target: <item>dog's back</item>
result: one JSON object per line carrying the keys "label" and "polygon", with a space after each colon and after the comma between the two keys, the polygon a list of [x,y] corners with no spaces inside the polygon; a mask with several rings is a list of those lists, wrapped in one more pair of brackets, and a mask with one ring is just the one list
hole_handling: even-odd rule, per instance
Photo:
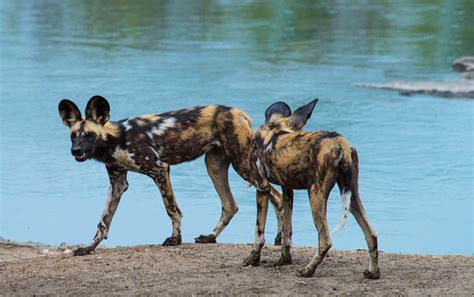
{"label": "dog's back", "polygon": [[141,146],[151,146],[156,148],[161,160],[167,162],[171,165],[193,160],[215,147],[222,147],[232,159],[242,159],[247,152],[252,135],[251,121],[247,114],[238,109],[220,105],[211,105],[207,106],[201,106],[158,114],[146,115],[116,122],[122,129],[125,141],[129,145],[137,144]]}

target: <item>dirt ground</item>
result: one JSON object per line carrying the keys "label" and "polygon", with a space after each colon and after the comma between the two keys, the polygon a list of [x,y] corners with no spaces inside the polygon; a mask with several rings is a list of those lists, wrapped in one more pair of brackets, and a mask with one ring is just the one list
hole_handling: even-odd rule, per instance
{"label": "dirt ground", "polygon": [[294,265],[274,268],[273,265],[279,257],[279,248],[271,246],[264,248],[262,255],[262,265],[258,267],[242,267],[241,263],[251,250],[251,245],[219,244],[186,244],[176,247],[163,247],[154,245],[107,249],[100,249],[94,254],[82,257],[73,257],[70,247],[55,248],[39,245],[19,244],[0,240],[0,295],[36,295],[40,294],[109,295],[163,294],[168,295],[248,295],[293,295],[297,294],[326,295],[466,295],[474,293],[474,257],[458,256],[438,256],[380,253],[380,266],[382,277],[378,280],[367,280],[362,276],[368,260],[367,252],[362,250],[352,251],[330,251],[312,278],[303,278],[296,276],[297,269],[309,262],[315,250],[310,248],[292,248]]}

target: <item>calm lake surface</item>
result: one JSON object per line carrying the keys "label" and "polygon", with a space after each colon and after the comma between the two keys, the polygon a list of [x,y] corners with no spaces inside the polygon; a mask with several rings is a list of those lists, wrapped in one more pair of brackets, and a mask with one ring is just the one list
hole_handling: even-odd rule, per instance
{"label": "calm lake surface", "polygon": [[[382,4],[378,1],[363,1],[359,4],[333,0],[330,4],[314,4],[310,1],[267,2],[233,1],[113,1],[59,1],[0,1],[0,167],[0,236],[8,239],[49,243],[88,243],[94,234],[106,200],[108,180],[104,165],[93,161],[77,163],[70,154],[69,132],[58,117],[57,104],[63,97],[75,100],[83,111],[90,96],[101,94],[110,100],[112,120],[194,106],[215,103],[242,108],[253,118],[254,128],[263,123],[265,107],[277,100],[285,100],[293,109],[318,96],[320,100],[306,130],[338,130],[359,150],[361,195],[371,223],[378,233],[380,250],[393,252],[473,255],[473,212],[474,146],[473,123],[474,101],[423,96],[404,97],[397,93],[352,87],[357,82],[386,82],[396,80],[455,80],[460,76],[451,70],[450,63],[461,56],[474,54],[473,1],[408,1],[404,4]],[[113,222],[106,246],[161,243],[171,232],[171,225],[156,187],[148,177],[131,173],[129,190],[125,193]],[[192,242],[194,237],[210,232],[219,219],[221,206],[201,159],[172,168],[172,180],[177,200],[183,214],[183,241]],[[224,243],[248,243],[254,240],[256,209],[254,191],[231,169],[231,186],[240,210],[217,241]],[[317,237],[305,191],[297,191],[295,199],[293,240],[295,245],[317,246]],[[333,236],[333,248],[338,249],[366,248],[363,234],[351,216],[345,228]],[[337,223],[341,209],[339,194],[334,189],[329,202],[328,218],[331,227]],[[266,237],[271,244],[276,232],[275,214],[270,210]]]}

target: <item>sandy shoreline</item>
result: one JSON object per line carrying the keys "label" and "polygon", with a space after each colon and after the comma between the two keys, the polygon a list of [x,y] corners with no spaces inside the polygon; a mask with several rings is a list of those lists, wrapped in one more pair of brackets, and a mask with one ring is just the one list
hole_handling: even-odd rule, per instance
{"label": "sandy shoreline", "polygon": [[83,257],[73,257],[69,246],[57,248],[35,244],[20,244],[3,240],[0,243],[0,295],[22,294],[95,294],[122,295],[139,294],[170,294],[175,295],[206,294],[277,294],[287,295],[302,294],[335,295],[400,295],[427,294],[444,295],[448,294],[465,295],[474,292],[474,257],[460,256],[439,256],[380,253],[380,267],[382,274],[381,280],[365,280],[362,274],[367,262],[367,252],[362,250],[352,251],[330,251],[313,278],[301,278],[296,276],[296,271],[310,260],[314,252],[311,248],[300,247],[292,249],[294,265],[280,267],[273,267],[279,256],[279,247],[270,246],[263,249],[261,267],[242,267],[241,263],[251,249],[251,245],[235,244],[186,244],[176,247],[163,247],[155,245],[100,249],[94,254]]}

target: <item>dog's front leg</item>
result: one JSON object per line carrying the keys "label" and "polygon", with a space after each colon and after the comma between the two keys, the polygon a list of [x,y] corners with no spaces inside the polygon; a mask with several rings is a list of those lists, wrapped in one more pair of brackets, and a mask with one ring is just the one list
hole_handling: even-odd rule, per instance
{"label": "dog's front leg", "polygon": [[265,234],[265,227],[268,209],[268,204],[270,193],[257,190],[256,200],[257,202],[257,217],[256,226],[255,241],[254,246],[249,256],[243,261],[243,266],[247,266],[249,265],[256,266],[260,265],[260,261],[261,251],[265,243],[264,232]]}
{"label": "dog's front leg", "polygon": [[182,214],[177,204],[172,188],[169,174],[170,168],[169,164],[165,163],[161,163],[160,166],[152,176],[151,176],[160,190],[166,210],[168,215],[172,221],[172,236],[168,237],[163,243],[164,246],[173,246],[181,244],[182,241],[181,236],[181,222]]}
{"label": "dog's front leg", "polygon": [[282,194],[274,188],[272,186],[271,189],[270,201],[275,211],[275,212],[277,219],[278,230],[274,241],[274,245],[281,245],[282,232],[283,224],[283,201]]}
{"label": "dog's front leg", "polygon": [[95,250],[95,249],[103,239],[107,239],[108,232],[111,224],[112,219],[115,213],[121,198],[122,194],[126,191],[128,187],[128,183],[126,179],[127,171],[113,167],[106,166],[109,176],[110,184],[107,201],[102,215],[100,221],[98,225],[98,229],[91,244],[86,247],[81,247],[75,250],[73,254],[76,256],[81,256],[89,254]]}
{"label": "dog's front leg", "polygon": [[283,198],[283,222],[282,250],[281,256],[279,260],[276,264],[278,266],[292,264],[292,260],[290,251],[292,240],[292,217],[293,203],[294,195],[293,190],[282,186]]}

